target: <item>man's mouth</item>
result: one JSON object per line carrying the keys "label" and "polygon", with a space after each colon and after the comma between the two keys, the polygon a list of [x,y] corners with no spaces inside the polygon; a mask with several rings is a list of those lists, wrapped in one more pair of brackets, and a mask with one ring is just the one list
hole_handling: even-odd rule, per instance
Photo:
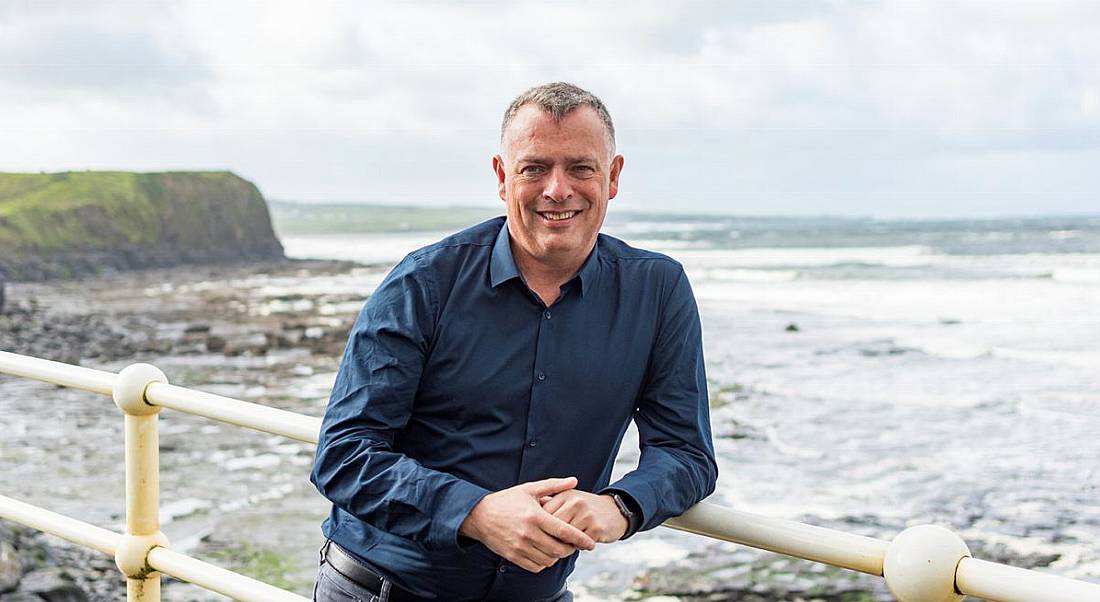
{"label": "man's mouth", "polygon": [[562,221],[569,220],[581,212],[578,210],[574,210],[570,211],[555,212],[543,211],[537,212],[540,216],[549,221]]}

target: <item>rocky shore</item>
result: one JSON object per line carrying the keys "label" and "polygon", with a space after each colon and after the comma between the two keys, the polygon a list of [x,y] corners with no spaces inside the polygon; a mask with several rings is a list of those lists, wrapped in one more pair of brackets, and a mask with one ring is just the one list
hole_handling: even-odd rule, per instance
{"label": "rocky shore", "polygon": [[121,579],[112,559],[91,550],[54,539],[39,532],[0,521],[0,602],[69,602],[114,601],[126,599],[125,581]]}
{"label": "rocky shore", "polygon": [[[313,369],[308,366],[316,361],[318,368],[334,364],[343,348],[350,325],[367,295],[362,291],[333,292],[324,285],[294,293],[295,282],[359,277],[355,275],[380,270],[341,262],[282,261],[256,264],[143,270],[71,281],[19,282],[6,284],[7,303],[0,309],[0,350],[85,366],[117,370],[116,366],[145,360],[163,366],[165,361],[210,365],[241,360],[257,368],[239,373],[242,382],[270,380],[272,372],[281,378],[301,379]],[[0,602],[114,602],[125,597],[125,583],[110,557],[0,520]],[[303,586],[272,574],[270,567],[255,569],[256,560],[271,554],[232,548],[216,534],[201,535],[197,545],[190,544],[222,565],[286,586]],[[46,485],[37,497],[33,492],[35,483],[22,482],[7,463],[17,461],[19,455],[50,451],[24,449],[19,436],[7,438],[1,470],[5,494],[48,506],[58,487]],[[193,453],[200,444],[188,436],[183,444],[168,431],[161,435],[162,465],[174,460],[175,453]],[[0,407],[0,423],[20,431],[20,420],[35,420],[20,413],[18,407]],[[117,419],[109,401],[98,405],[97,416],[113,424]],[[287,365],[262,361],[269,355],[295,356]],[[81,429],[79,417],[73,425],[55,427],[48,433],[61,436],[70,428]],[[173,520],[173,513],[185,512],[168,505],[162,520]],[[28,435],[26,446],[52,443]],[[37,475],[46,484],[64,475]],[[176,594],[176,599],[200,600],[192,593]],[[24,466],[28,471],[50,471],[57,468]],[[162,482],[172,484],[173,475],[162,474]],[[121,499],[105,502],[107,507],[121,505]],[[191,587],[177,584],[176,591],[195,590]],[[302,461],[308,461],[310,449],[303,449]],[[173,599],[171,586],[166,586],[166,599]],[[109,517],[114,522],[122,517],[113,511]],[[22,497],[31,484],[31,498]],[[95,446],[96,442],[79,440],[81,444]],[[319,524],[319,518],[311,517],[309,523]]]}
{"label": "rocky shore", "polygon": [[8,283],[8,304],[0,309],[0,350],[76,364],[155,355],[184,355],[214,352],[230,356],[266,354],[269,350],[303,347],[320,354],[340,353],[345,342],[349,321],[315,314],[315,303],[363,303],[364,294],[338,296],[291,294],[265,298],[263,302],[288,305],[289,311],[265,312],[251,306],[248,288],[212,288],[188,286],[206,281],[244,279],[250,277],[290,277],[301,272],[313,276],[350,271],[354,263],[282,261],[249,265],[144,270],[82,280],[35,283]]}

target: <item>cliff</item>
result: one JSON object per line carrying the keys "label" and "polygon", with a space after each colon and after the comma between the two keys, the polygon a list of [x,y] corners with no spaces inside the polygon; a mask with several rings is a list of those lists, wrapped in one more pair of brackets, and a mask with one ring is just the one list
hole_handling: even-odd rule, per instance
{"label": "cliff", "polygon": [[46,278],[78,276],[106,271],[203,263],[227,263],[284,258],[282,247],[274,234],[265,200],[253,184],[229,172],[178,172],[154,173],[108,172],[69,172],[49,174],[0,173],[0,280],[38,280]]}

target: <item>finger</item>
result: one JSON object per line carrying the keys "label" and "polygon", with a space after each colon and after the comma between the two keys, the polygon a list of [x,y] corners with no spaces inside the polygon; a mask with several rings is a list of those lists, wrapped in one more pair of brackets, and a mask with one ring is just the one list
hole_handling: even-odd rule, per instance
{"label": "finger", "polygon": [[536,499],[548,495],[552,496],[560,492],[572,489],[577,486],[577,481],[576,477],[568,477],[564,478],[551,478],[525,484],[528,490]]}
{"label": "finger", "polygon": [[583,531],[585,529],[579,525],[575,524],[574,520],[578,513],[578,506],[575,504],[569,504],[565,503],[560,505],[560,507],[552,512],[545,508],[549,512],[555,517],[580,529]]}
{"label": "finger", "polygon": [[543,496],[539,498],[539,504],[544,506],[549,502],[555,498],[552,496]]}
{"label": "finger", "polygon": [[537,518],[539,527],[545,532],[551,536],[565,543],[584,550],[591,550],[595,548],[595,541],[586,534],[565,522],[549,514],[543,514]]}
{"label": "finger", "polygon": [[568,501],[565,495],[557,495],[549,498],[548,502],[544,503],[542,506],[547,513],[554,514]]}
{"label": "finger", "polygon": [[573,554],[577,549],[570,545],[563,543],[559,540],[545,533],[540,533],[540,536],[535,537],[532,546],[543,554],[556,560],[560,558],[564,558]]}
{"label": "finger", "polygon": [[550,567],[558,561],[559,556],[547,552],[540,548],[538,544],[531,544],[523,553],[527,559],[536,564],[543,567]]}
{"label": "finger", "polygon": [[542,571],[544,567],[524,557],[517,557],[508,559],[521,568],[531,573],[538,573]]}

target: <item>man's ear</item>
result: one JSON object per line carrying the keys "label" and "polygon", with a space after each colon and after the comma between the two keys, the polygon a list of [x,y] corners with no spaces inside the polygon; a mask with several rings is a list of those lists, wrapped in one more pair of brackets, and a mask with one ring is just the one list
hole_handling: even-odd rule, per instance
{"label": "man's ear", "polygon": [[502,156],[498,154],[493,157],[492,162],[492,167],[497,179],[498,185],[498,193],[502,201],[506,201],[506,191],[505,184],[506,174],[504,160]]}
{"label": "man's ear", "polygon": [[615,198],[617,194],[619,185],[619,179],[624,163],[624,157],[621,155],[617,155],[612,160],[609,173],[609,199]]}

